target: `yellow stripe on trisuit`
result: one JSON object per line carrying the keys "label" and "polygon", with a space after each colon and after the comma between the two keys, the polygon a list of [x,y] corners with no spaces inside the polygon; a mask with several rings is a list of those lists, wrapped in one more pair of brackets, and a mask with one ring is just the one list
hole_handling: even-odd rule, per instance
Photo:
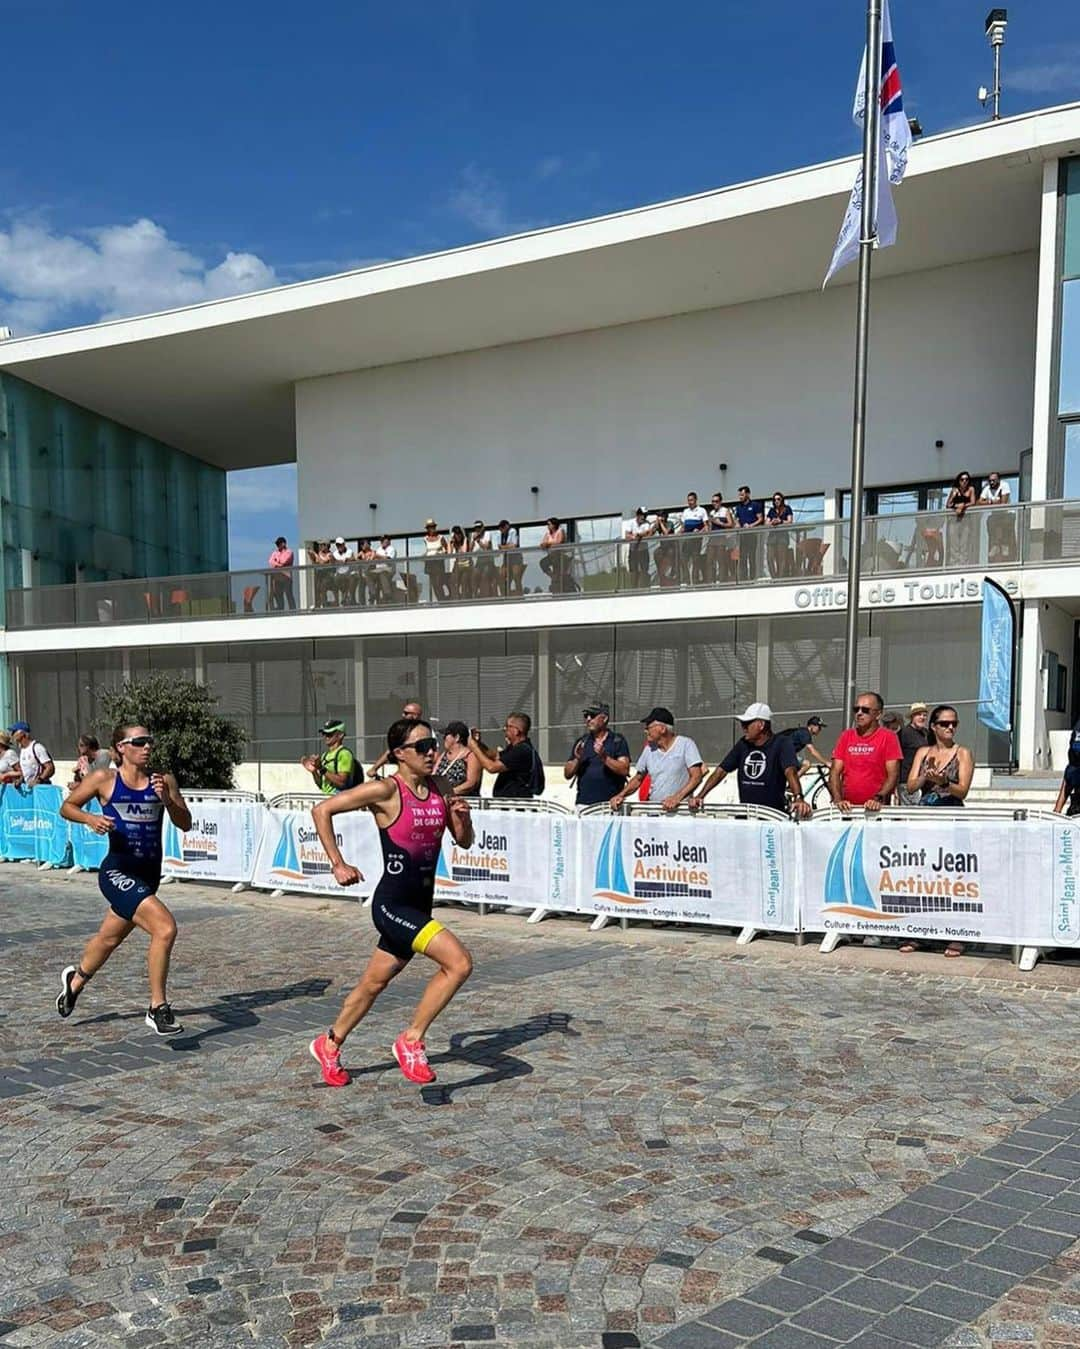
{"label": "yellow stripe on trisuit", "polygon": [[436,920],[431,920],[418,932],[412,943],[412,950],[417,953],[423,954],[434,937],[444,930],[444,926]]}

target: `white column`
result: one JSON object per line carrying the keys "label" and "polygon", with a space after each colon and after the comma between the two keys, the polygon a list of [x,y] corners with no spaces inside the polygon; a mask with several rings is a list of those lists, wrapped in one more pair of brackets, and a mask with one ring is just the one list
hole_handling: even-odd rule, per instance
{"label": "white column", "polygon": [[194,667],[194,683],[201,686],[206,684],[205,649],[202,645],[193,647]]}
{"label": "white column", "polygon": [[1055,322],[1058,306],[1060,284],[1057,272],[1059,199],[1058,195],[1059,161],[1054,158],[1043,165],[1037,296],[1032,440],[1031,501],[1042,501],[1051,496],[1060,477],[1060,467],[1050,465],[1054,411],[1051,401],[1056,384],[1053,367],[1055,344]]}
{"label": "white column", "polygon": [[549,643],[549,631],[541,628],[537,634],[537,720],[540,732],[536,749],[545,765],[550,757],[550,742],[551,688],[552,668]]}
{"label": "white column", "polygon": [[355,734],[355,742],[359,756],[363,761],[365,752],[364,745],[365,724],[366,678],[364,656],[364,640],[358,637],[353,639],[354,720]]}
{"label": "white column", "polygon": [[755,700],[768,703],[769,695],[769,675],[771,640],[771,620],[768,616],[757,619],[756,630],[756,649]]}
{"label": "white column", "polygon": [[1040,602],[1037,598],[1023,601],[1023,629],[1020,648],[1018,736],[1017,741],[1017,755],[1021,771],[1049,770],[1050,764],[1045,712],[1045,677],[1042,665],[1043,646],[1040,619]]}

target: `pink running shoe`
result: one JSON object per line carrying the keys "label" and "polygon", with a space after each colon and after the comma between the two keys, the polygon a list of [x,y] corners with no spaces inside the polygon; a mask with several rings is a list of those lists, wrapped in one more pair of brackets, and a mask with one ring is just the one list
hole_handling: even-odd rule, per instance
{"label": "pink running shoe", "polygon": [[340,1064],[340,1048],[332,1043],[326,1034],[321,1034],[310,1043],[309,1050],[320,1066],[324,1082],[330,1087],[342,1087],[348,1085],[351,1080],[350,1074]]}
{"label": "pink running shoe", "polygon": [[435,1081],[437,1076],[429,1066],[423,1041],[408,1041],[403,1033],[397,1037],[391,1050],[403,1074],[408,1081],[418,1084],[425,1085]]}

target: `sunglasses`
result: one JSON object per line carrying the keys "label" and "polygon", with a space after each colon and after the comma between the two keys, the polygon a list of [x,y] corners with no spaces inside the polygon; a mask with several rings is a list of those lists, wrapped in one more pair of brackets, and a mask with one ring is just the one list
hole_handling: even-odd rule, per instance
{"label": "sunglasses", "polygon": [[854,715],[865,715],[870,716],[878,714],[878,708],[860,705],[855,705],[852,710]]}
{"label": "sunglasses", "polygon": [[931,724],[937,726],[955,729],[958,725],[958,720],[940,719]]}
{"label": "sunglasses", "polygon": [[433,736],[429,736],[414,741],[401,747],[421,754],[425,754],[437,750],[439,741]]}
{"label": "sunglasses", "polygon": [[118,745],[130,745],[134,747],[141,748],[154,745],[154,737],[149,735],[126,738],[118,742]]}

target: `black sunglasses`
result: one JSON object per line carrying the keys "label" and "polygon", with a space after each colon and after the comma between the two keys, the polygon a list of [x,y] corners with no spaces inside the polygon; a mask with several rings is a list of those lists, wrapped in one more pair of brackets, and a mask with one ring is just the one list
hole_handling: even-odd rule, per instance
{"label": "black sunglasses", "polygon": [[117,743],[120,745],[126,744],[140,748],[154,745],[154,737],[149,735],[144,735],[123,739]]}
{"label": "black sunglasses", "polygon": [[934,726],[938,726],[955,729],[958,725],[958,720],[940,719],[932,723]]}
{"label": "black sunglasses", "polygon": [[855,715],[863,714],[866,715],[877,715],[878,709],[874,707],[869,707],[861,705],[855,705],[852,710]]}
{"label": "black sunglasses", "polygon": [[425,754],[434,751],[438,748],[438,740],[433,736],[429,736],[414,741],[401,747],[403,748],[413,750],[421,754]]}

